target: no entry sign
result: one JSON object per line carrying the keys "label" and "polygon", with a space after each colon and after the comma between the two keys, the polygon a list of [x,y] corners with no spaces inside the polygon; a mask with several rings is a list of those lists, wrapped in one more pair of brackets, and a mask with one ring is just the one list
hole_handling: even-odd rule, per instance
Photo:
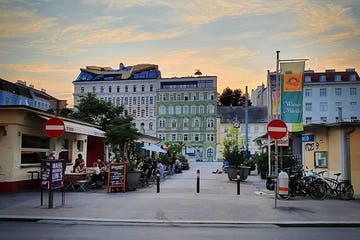
{"label": "no entry sign", "polygon": [[51,138],[55,138],[60,136],[64,133],[65,129],[65,127],[64,123],[61,119],[57,118],[51,118],[47,120],[45,124],[45,132],[47,136]]}
{"label": "no entry sign", "polygon": [[274,139],[280,139],[286,136],[287,132],[287,128],[286,123],[280,120],[276,119],[268,123],[267,128],[267,132],[270,137]]}

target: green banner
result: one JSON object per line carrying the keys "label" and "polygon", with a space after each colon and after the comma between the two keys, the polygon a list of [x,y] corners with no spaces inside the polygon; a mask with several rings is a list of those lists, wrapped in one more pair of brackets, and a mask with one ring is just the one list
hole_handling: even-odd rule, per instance
{"label": "green banner", "polygon": [[305,61],[300,61],[296,62],[280,62],[281,84],[281,119],[287,124],[289,132],[296,132],[303,131],[303,74],[305,65]]}

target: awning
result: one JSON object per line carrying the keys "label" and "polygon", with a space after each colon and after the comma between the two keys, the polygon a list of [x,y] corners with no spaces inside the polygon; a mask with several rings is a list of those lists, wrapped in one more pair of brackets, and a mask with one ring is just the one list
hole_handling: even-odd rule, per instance
{"label": "awning", "polygon": [[152,145],[148,145],[143,147],[142,148],[149,151],[163,153],[167,153],[167,151],[156,145],[150,144]]}
{"label": "awning", "polygon": [[[62,119],[63,123],[64,121],[65,128],[65,132],[82,134],[87,135],[100,137],[104,137],[105,132],[101,130],[94,127],[83,125],[76,123],[72,122]],[[50,117],[42,115],[37,115],[40,117],[47,120],[51,118]]]}

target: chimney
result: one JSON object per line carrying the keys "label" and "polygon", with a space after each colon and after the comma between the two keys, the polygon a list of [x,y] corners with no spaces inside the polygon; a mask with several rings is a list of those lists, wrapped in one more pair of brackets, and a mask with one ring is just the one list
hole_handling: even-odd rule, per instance
{"label": "chimney", "polygon": [[41,87],[41,92],[46,93],[46,89],[42,88]]}
{"label": "chimney", "polygon": [[26,81],[19,80],[18,79],[16,83],[20,85],[26,86]]}

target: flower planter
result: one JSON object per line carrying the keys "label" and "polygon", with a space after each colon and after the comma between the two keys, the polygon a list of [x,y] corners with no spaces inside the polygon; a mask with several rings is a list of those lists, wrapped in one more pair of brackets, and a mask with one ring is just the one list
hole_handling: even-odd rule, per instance
{"label": "flower planter", "polygon": [[138,186],[141,174],[141,172],[137,171],[126,172],[126,191],[135,191]]}
{"label": "flower planter", "polygon": [[240,176],[240,180],[242,181],[246,180],[250,172],[250,167],[244,166],[229,166],[228,169],[228,177],[230,181],[237,180],[237,175],[239,170]]}

